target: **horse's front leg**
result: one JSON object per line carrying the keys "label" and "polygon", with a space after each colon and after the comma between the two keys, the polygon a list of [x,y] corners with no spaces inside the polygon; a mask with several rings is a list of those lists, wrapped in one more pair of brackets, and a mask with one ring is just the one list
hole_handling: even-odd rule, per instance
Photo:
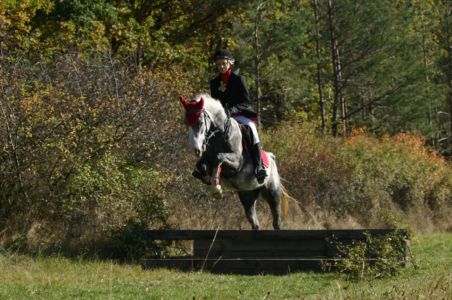
{"label": "horse's front leg", "polygon": [[222,197],[222,189],[220,179],[221,175],[222,167],[226,165],[229,169],[236,170],[240,169],[240,161],[241,157],[236,153],[232,152],[233,153],[219,153],[217,156],[217,161],[214,165],[211,176],[211,190],[215,197]]}
{"label": "horse's front leg", "polygon": [[197,161],[194,171],[192,173],[193,176],[198,179],[202,181],[204,184],[209,185],[210,183],[210,174],[208,166],[206,159],[202,158]]}
{"label": "horse's front leg", "polygon": [[220,153],[217,155],[217,159],[219,163],[228,166],[228,168],[232,170],[239,171],[239,170],[241,163],[241,156],[239,153],[231,152],[229,153]]}
{"label": "horse's front leg", "polygon": [[210,188],[211,192],[215,197],[220,198],[221,198],[223,193],[220,181],[221,171],[221,167],[222,163],[221,162],[215,166],[213,169],[211,177],[211,183]]}

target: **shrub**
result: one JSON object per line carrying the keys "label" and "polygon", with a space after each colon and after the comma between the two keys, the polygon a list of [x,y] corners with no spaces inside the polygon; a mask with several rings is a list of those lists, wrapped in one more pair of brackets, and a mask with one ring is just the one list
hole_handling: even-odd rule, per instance
{"label": "shrub", "polygon": [[[109,57],[92,59],[75,54],[54,55],[52,61],[2,60],[1,101],[4,120],[0,125],[0,226],[1,244],[19,244],[28,248],[76,248],[95,244],[95,239],[104,239],[110,230],[118,230],[130,221],[151,226],[162,226],[166,224],[166,187],[173,176],[165,171],[163,156],[174,162],[171,140],[178,139],[177,122],[167,120],[178,114],[176,101],[169,103],[167,82],[171,82],[171,75],[158,72],[140,72],[127,63],[115,61]],[[162,153],[162,145],[169,146]]]}
{"label": "shrub", "polygon": [[[282,176],[289,192],[303,207],[309,207],[314,215],[320,211],[329,211],[339,220],[343,220],[350,216],[356,219],[361,226],[389,226],[387,215],[392,214],[399,224],[411,225],[420,230],[425,230],[430,226],[424,226],[430,222],[441,228],[448,228],[450,223],[443,214],[452,210],[452,170],[449,163],[424,147],[425,140],[417,135],[400,134],[392,137],[386,136],[380,138],[368,136],[362,132],[345,139],[322,135],[308,125],[286,124],[277,129],[264,133],[264,145],[276,154]],[[419,214],[425,217],[418,221]]]}
{"label": "shrub", "polygon": [[373,237],[369,234],[366,234],[366,240],[352,243],[351,245],[337,244],[337,249],[340,254],[337,258],[339,259],[332,267],[338,272],[346,274],[354,279],[377,278],[381,278],[396,275],[400,268],[406,265],[407,259],[407,237],[396,231],[380,237]]}
{"label": "shrub", "polygon": [[155,241],[150,240],[147,234],[148,225],[144,223],[137,223],[129,220],[126,225],[122,227],[114,229],[106,243],[102,248],[100,255],[103,258],[115,259],[117,260],[131,262],[139,262],[143,257],[156,256],[161,256],[165,251],[165,246],[168,245],[154,243]]}

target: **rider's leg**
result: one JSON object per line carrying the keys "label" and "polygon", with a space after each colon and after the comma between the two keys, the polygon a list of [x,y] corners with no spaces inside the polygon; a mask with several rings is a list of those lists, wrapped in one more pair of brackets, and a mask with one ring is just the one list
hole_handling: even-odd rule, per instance
{"label": "rider's leg", "polygon": [[256,168],[255,169],[255,175],[259,183],[263,183],[267,174],[265,167],[263,166],[261,152],[261,148],[260,143],[257,143],[253,145],[252,150],[253,159],[255,163]]}
{"label": "rider's leg", "polygon": [[233,117],[240,123],[249,126],[253,134],[253,145],[251,151],[252,156],[255,164],[255,175],[259,183],[262,183],[267,175],[266,170],[262,163],[261,148],[258,132],[256,126],[254,122],[248,118],[238,115]]}

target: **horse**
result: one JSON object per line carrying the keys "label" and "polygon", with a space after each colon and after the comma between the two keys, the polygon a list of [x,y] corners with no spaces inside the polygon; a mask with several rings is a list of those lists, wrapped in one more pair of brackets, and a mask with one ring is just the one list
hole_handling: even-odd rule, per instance
{"label": "horse", "polygon": [[258,182],[254,174],[255,167],[250,154],[244,148],[242,131],[238,122],[227,114],[221,102],[206,94],[200,94],[190,101],[183,96],[179,97],[180,101],[185,109],[185,121],[189,128],[189,140],[190,146],[198,158],[197,169],[202,171],[202,180],[209,185],[212,193],[218,197],[222,196],[223,190],[222,186],[237,193],[244,208],[247,219],[255,231],[260,228],[256,213],[256,201],[260,194],[266,200],[270,207],[273,221],[273,228],[277,230],[281,229],[281,216],[287,213],[287,201],[278,171],[275,156],[269,152],[263,152],[263,156],[268,161],[266,170],[268,175],[262,183]]}

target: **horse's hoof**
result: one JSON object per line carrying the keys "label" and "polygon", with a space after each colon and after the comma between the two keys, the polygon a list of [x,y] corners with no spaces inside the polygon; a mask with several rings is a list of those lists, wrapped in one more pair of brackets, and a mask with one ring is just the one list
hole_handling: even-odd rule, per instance
{"label": "horse's hoof", "polygon": [[212,196],[218,199],[221,199],[223,194],[222,188],[221,185],[210,185],[210,188]]}

